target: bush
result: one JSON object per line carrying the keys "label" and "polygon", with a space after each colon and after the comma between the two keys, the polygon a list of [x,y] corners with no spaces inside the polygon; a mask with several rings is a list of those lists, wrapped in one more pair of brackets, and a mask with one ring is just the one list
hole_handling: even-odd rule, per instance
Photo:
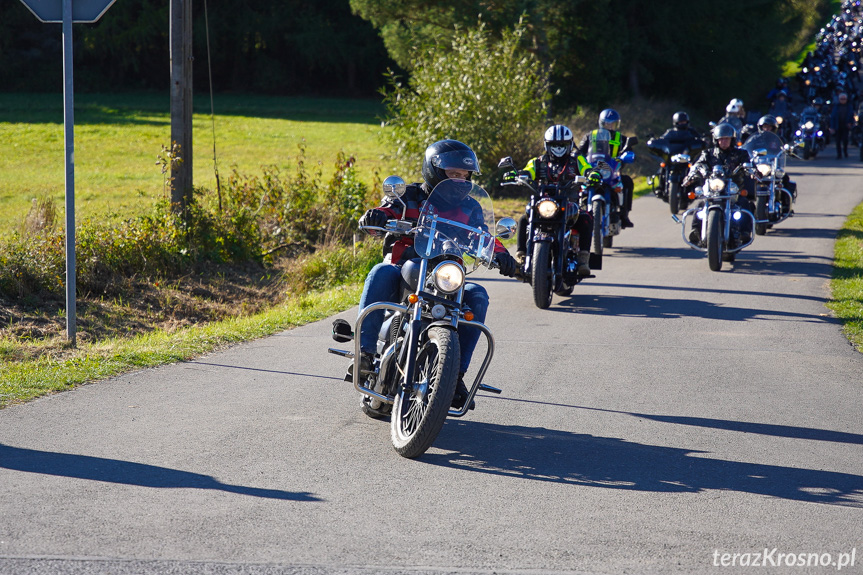
{"label": "bush", "polygon": [[[262,177],[242,175],[234,171],[218,195],[206,190],[196,190],[196,200],[189,208],[186,220],[175,214],[166,200],[159,201],[147,215],[115,223],[85,220],[76,228],[76,247],[77,289],[80,294],[110,295],[122,290],[126,279],[137,277],[168,277],[189,271],[204,263],[271,263],[275,256],[294,256],[315,251],[319,246],[343,246],[351,239],[364,206],[372,201],[368,188],[355,178],[353,158],[340,153],[335,164],[334,176],[328,184],[322,184],[320,168],[310,174],[302,163],[302,151],[296,175],[286,177],[273,167],[264,167]],[[0,298],[16,301],[27,297],[37,299],[62,299],[65,289],[65,232],[53,225],[54,206],[36,201],[26,226],[6,238],[0,252]],[[338,262],[338,272],[323,271],[316,275],[337,274],[326,281],[333,283],[339,275],[355,276],[344,262]],[[317,287],[313,280],[308,287]]]}
{"label": "bush", "polygon": [[434,45],[418,50],[413,59],[413,72],[407,86],[391,73],[389,79],[390,88],[384,94],[388,112],[387,124],[392,128],[385,133],[394,148],[393,159],[404,173],[417,174],[427,146],[437,140],[452,138],[468,144],[477,154],[484,172],[477,182],[487,187],[493,182],[498,161],[502,156],[527,154],[536,148],[550,98],[548,74],[537,57],[519,46],[526,29],[521,22],[512,30],[504,31],[501,39],[494,41],[482,23],[472,30],[456,30],[450,52]]}

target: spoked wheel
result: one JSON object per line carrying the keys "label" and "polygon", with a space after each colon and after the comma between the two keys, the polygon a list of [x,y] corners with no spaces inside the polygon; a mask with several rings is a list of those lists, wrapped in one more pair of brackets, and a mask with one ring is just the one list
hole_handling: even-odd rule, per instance
{"label": "spoked wheel", "polygon": [[[764,220],[768,219],[767,206],[768,197],[764,196],[759,196],[756,200],[756,210],[755,212],[756,220]],[[759,223],[755,222],[755,235],[765,235],[767,230],[767,223]]]}
{"label": "spoked wheel", "polygon": [[450,330],[442,327],[431,327],[428,332],[428,339],[417,353],[414,381],[407,389],[403,389],[397,394],[392,408],[391,425],[391,440],[396,451],[403,457],[414,458],[423,454],[432,444],[441,430],[452,402],[455,391],[460,360],[458,336]]}
{"label": "spoked wheel", "polygon": [[603,254],[603,246],[602,221],[604,217],[604,203],[600,201],[594,201],[592,206],[593,224],[593,239],[594,253],[601,255]]}
{"label": "spoked wheel", "polygon": [[535,305],[541,309],[545,309],[550,306],[552,299],[552,291],[555,281],[554,272],[554,268],[551,261],[551,245],[547,242],[536,242],[533,247],[532,264],[532,285]]}
{"label": "spoked wheel", "polygon": [[723,258],[722,259],[723,251],[723,230],[722,215],[719,210],[714,209],[708,212],[707,229],[707,244],[708,260],[709,266],[712,271],[720,271],[722,266]]}

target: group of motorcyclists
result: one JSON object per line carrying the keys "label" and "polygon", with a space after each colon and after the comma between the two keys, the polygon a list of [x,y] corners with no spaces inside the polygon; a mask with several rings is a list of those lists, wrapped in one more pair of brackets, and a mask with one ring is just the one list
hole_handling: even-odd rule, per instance
{"label": "group of motorcyclists", "polygon": [[[794,152],[795,141],[790,119],[815,117],[824,125],[829,122],[839,158],[847,157],[848,139],[856,124],[858,54],[863,36],[863,10],[857,2],[845,1],[842,12],[819,35],[817,49],[807,55],[798,75],[799,95],[791,96],[786,78],[781,78],[767,96],[770,108],[767,114],[748,114],[740,98],[730,100],[720,121],[711,124],[711,132],[704,136],[692,127],[688,113],[681,110],[672,115],[672,126],[660,137],[678,149],[693,150],[699,155],[693,161],[683,154],[686,170],[680,184],[683,197],[702,198],[688,213],[695,213],[704,205],[709,195],[692,193],[720,169],[736,187],[733,196],[736,208],[752,217],[731,223],[737,227],[729,242],[747,246],[755,232],[755,189],[750,152],[741,147],[748,139],[771,132],[788,145],[780,150]],[[570,127],[556,123],[544,132],[542,154],[530,159],[522,169],[505,172],[503,182],[511,182],[517,178],[535,184],[554,184],[558,190],[572,190],[566,209],[566,225],[571,233],[578,277],[592,277],[590,263],[591,242],[595,236],[593,212],[578,199],[587,178],[599,178],[599,170],[587,160],[600,139],[608,148],[610,157],[618,158],[632,141],[620,131],[621,115],[610,107],[599,114],[597,128],[583,135],[577,144]],[[480,173],[477,156],[467,144],[454,140],[442,140],[429,145],[422,161],[422,181],[407,185],[399,199],[385,198],[381,205],[367,211],[360,220],[360,227],[383,228],[392,218],[415,220],[436,188],[445,180],[467,183],[451,189],[468,189],[473,176]],[[386,301],[397,301],[405,278],[403,266],[418,257],[411,234],[384,238],[384,262],[375,266],[368,274],[359,304],[361,314],[367,306]],[[492,262],[505,277],[518,276],[529,252],[528,217],[525,213],[518,222],[515,258],[496,240]],[[463,380],[480,334],[478,329],[467,324],[457,326],[460,354],[458,380],[452,402],[453,409],[474,409],[464,405],[471,396]],[[488,229],[469,196],[456,194],[451,197],[436,197],[436,209],[451,222],[461,222],[468,229]],[[384,320],[384,311],[369,313],[358,334],[360,355],[353,364],[363,373],[373,369],[379,330]],[[632,178],[620,173],[611,196],[621,228],[633,227],[631,213],[634,188]],[[484,322],[489,303],[488,292],[479,284],[467,282],[463,288],[463,304],[476,322]],[[693,247],[705,245],[701,224],[693,216],[687,239]],[[791,203],[796,196],[796,186],[782,169],[776,176]],[[797,115],[792,109],[798,98],[807,104]],[[653,190],[659,196],[663,182]],[[667,172],[655,178],[667,178]]]}

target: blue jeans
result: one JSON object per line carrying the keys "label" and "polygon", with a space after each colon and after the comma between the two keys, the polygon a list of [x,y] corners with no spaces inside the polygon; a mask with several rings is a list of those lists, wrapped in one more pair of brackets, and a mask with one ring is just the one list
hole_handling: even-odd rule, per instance
{"label": "blue jeans", "polygon": [[[360,311],[372,303],[387,302],[398,302],[399,290],[401,283],[401,267],[392,264],[380,263],[373,268],[367,276],[359,304]],[[480,285],[473,283],[465,283],[463,302],[474,312],[474,321],[484,323],[489,303],[487,291]],[[362,351],[373,354],[376,350],[377,337],[384,320],[384,310],[379,310],[368,315],[363,323],[360,335],[360,343]],[[460,346],[460,372],[466,372],[470,364],[471,358],[481,333],[477,328],[461,325],[458,330]]]}

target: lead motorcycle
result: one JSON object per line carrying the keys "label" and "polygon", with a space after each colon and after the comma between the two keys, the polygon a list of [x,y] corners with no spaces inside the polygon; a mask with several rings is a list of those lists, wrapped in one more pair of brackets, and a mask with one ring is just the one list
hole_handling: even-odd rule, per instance
{"label": "lead motorcycle", "polygon": [[[635,159],[634,151],[624,149],[619,157],[612,156],[610,150],[610,132],[604,128],[597,130],[595,138],[591,140],[590,148],[586,159],[590,166],[583,171],[587,181],[582,184],[580,198],[581,206],[592,214],[594,221],[594,227],[592,243],[594,252],[601,257],[604,248],[611,248],[613,244],[613,237],[619,234],[621,229],[619,211],[624,200],[623,187],[620,175],[622,164],[632,163]],[[630,137],[627,141],[627,148],[637,144],[637,137]]]}
{"label": "lead motorcycle", "polygon": [[750,154],[752,168],[749,171],[756,183],[755,214],[755,234],[764,236],[768,228],[790,217],[793,213],[794,194],[783,186],[783,179],[785,175],[786,149],[778,135],[769,131],[765,131],[753,136],[741,147]]}
{"label": "lead motorcycle", "polygon": [[[736,203],[740,190],[732,178],[741,169],[750,169],[751,165],[745,164],[728,174],[721,164],[714,167],[710,174],[702,172],[701,175],[705,180],[703,185],[694,189],[690,199],[704,198],[704,205],[691,208],[683,212],[682,219],[672,213],[672,219],[681,225],[683,239],[691,248],[707,253],[709,268],[713,271],[720,271],[723,261],[734,261],[736,254],[754,241],[754,235],[745,240],[742,231],[744,225],[754,225],[755,217],[750,211],[740,208]],[[686,235],[688,217],[699,218],[701,227],[701,245],[693,243]]]}
{"label": "lead motorcycle", "polygon": [[[579,214],[578,204],[570,201],[570,194],[577,193],[586,178],[577,175],[569,188],[561,187],[560,183],[531,183],[528,174],[518,174],[513,182],[502,182],[502,186],[523,186],[530,190],[531,195],[526,208],[528,219],[526,231],[526,248],[525,260],[519,274],[522,280],[531,283],[535,305],[541,309],[549,308],[554,295],[569,296],[580,281],[594,275],[580,276],[576,273],[578,246],[578,236],[572,234],[572,222]],[[514,170],[511,156],[501,159],[498,168]],[[588,265],[593,269],[601,269],[601,257],[592,254]]]}
{"label": "lead motorcycle", "polygon": [[[448,416],[461,417],[466,414],[478,390],[501,393],[500,389],[485,385],[482,381],[494,352],[494,342],[490,329],[475,320],[472,311],[462,304],[466,275],[483,267],[494,268],[495,236],[488,230],[496,228],[498,238],[511,237],[517,224],[510,218],[503,218],[495,228],[491,199],[482,187],[465,180],[447,179],[438,184],[425,202],[418,221],[390,220],[385,228],[363,227],[366,231],[413,236],[417,259],[406,262],[401,268],[402,281],[401,296],[398,301],[372,304],[360,310],[355,326],[339,318],[333,324],[333,338],[339,342],[355,341],[353,351],[329,348],[330,353],[353,359],[350,375],[355,388],[362,396],[362,411],[376,420],[390,417],[392,445],[401,456],[411,459],[422,455],[434,442]],[[468,392],[468,397],[461,409],[451,408],[459,373],[460,351],[458,330],[460,326],[470,326],[479,330],[487,339],[486,355]],[[377,349],[370,369],[361,372],[360,332],[364,321],[370,313],[384,309],[386,318],[378,335]],[[481,207],[482,220],[470,225],[442,217],[437,206],[447,204],[439,199],[463,194]],[[398,202],[406,187],[402,178],[390,177],[384,183],[384,194]]]}
{"label": "lead motorcycle", "polygon": [[648,183],[652,188],[655,195],[669,204],[669,208],[672,214],[676,214],[688,205],[688,197],[682,193],[682,181],[688,172],[693,156],[697,158],[704,148],[703,140],[675,141],[667,137],[650,137],[646,143],[649,152],[661,160],[658,172],[648,178]]}

